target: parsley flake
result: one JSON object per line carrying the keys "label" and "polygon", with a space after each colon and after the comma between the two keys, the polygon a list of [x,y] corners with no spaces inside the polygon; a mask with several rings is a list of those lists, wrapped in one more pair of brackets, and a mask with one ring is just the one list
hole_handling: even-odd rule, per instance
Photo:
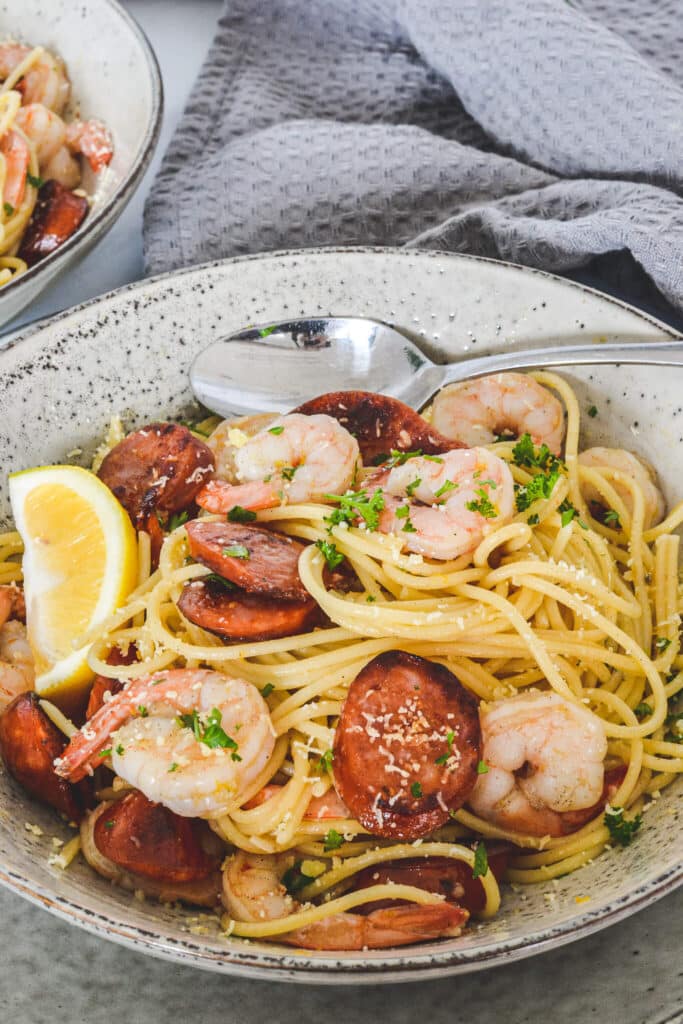
{"label": "parsley flake", "polygon": [[384,498],[381,489],[377,488],[370,499],[365,490],[342,495],[324,494],[325,499],[339,504],[339,508],[334,509],[329,517],[325,517],[325,521],[330,527],[344,523],[352,526],[359,517],[364,521],[369,531],[374,531],[378,528],[380,512],[385,508]]}
{"label": "parsley flake", "polygon": [[290,895],[294,895],[300,890],[306,887],[309,883],[313,881],[313,877],[304,874],[301,870],[301,860],[287,870],[282,877],[281,881]]}
{"label": "parsley flake", "polygon": [[280,425],[281,426],[275,426],[268,429],[268,433],[278,436],[284,432],[284,426]]}
{"label": "parsley flake", "polygon": [[238,523],[246,523],[253,522],[257,517],[255,512],[245,509],[237,504],[229,510],[227,514],[227,518],[229,522]]}
{"label": "parsley flake", "polygon": [[268,697],[272,693],[274,689],[274,684],[268,683],[259,691],[264,699]]}
{"label": "parsley flake", "polygon": [[235,585],[230,581],[223,577],[215,573],[211,573],[201,578],[202,582],[214,584],[221,587],[226,590],[231,590],[235,589]]}
{"label": "parsley flake", "polygon": [[436,765],[445,765],[452,753],[453,744],[455,737],[455,731],[449,730],[446,737],[447,751],[434,761]]}
{"label": "parsley flake", "polygon": [[244,544],[236,544],[222,549],[222,554],[227,557],[232,557],[244,560],[248,560],[250,557],[250,551]]}
{"label": "parsley flake", "polygon": [[4,202],[3,205],[4,212],[7,217],[11,217],[14,212],[14,207],[8,202]]}
{"label": "parsley flake", "polygon": [[258,333],[261,338],[267,337],[271,334],[276,330],[277,325],[272,325],[267,327],[258,329]]}
{"label": "parsley flake", "polygon": [[242,761],[241,756],[237,753],[238,745],[235,740],[226,733],[221,725],[222,716],[219,708],[214,708],[207,717],[204,724],[195,708],[190,714],[181,714],[175,720],[181,727],[190,728],[197,740],[212,749],[218,748],[232,750],[231,757],[233,761]]}
{"label": "parsley flake", "polygon": [[177,771],[177,770],[179,766],[177,762],[172,762],[168,769],[169,773]]}
{"label": "parsley flake", "polygon": [[324,851],[327,852],[335,850],[340,848],[344,842],[344,838],[337,830],[330,828],[324,838]]}
{"label": "parsley flake", "polygon": [[420,449],[412,451],[403,451],[392,449],[389,458],[382,457],[380,464],[386,462],[386,467],[391,468],[402,465],[410,459],[422,456],[422,450]]}
{"label": "parsley flake", "polygon": [[598,410],[596,406],[592,405],[587,411],[589,417],[594,418],[598,415]]}
{"label": "parsley flake", "polygon": [[612,526],[616,529],[619,529],[621,527],[619,514],[615,510],[611,509],[604,514],[603,521],[604,525]]}
{"label": "parsley flake", "polygon": [[414,798],[418,799],[422,798],[423,794],[422,786],[419,781],[416,781],[411,784],[410,790],[411,794]]}
{"label": "parsley flake", "polygon": [[671,639],[665,637],[657,636],[654,641],[654,645],[657,651],[661,653],[665,652],[671,644]]}
{"label": "parsley flake", "polygon": [[34,176],[28,172],[26,174],[26,180],[28,184],[37,189],[40,189],[45,183],[44,179],[39,176]]}
{"label": "parsley flake", "polygon": [[291,482],[293,478],[299,467],[300,466],[285,466],[280,469],[280,474],[285,481]]}
{"label": "parsley flake", "polygon": [[141,718],[147,718],[149,713],[147,708],[143,705],[139,705],[137,708],[138,713]]}
{"label": "parsley flake", "polygon": [[475,491],[478,497],[477,500],[472,500],[466,503],[465,507],[470,511],[478,513],[483,517],[489,519],[497,517],[498,511],[496,507],[491,501],[489,496],[482,486]]}
{"label": "parsley flake", "polygon": [[189,519],[189,513],[186,509],[178,513],[173,513],[169,518],[167,525],[168,532],[172,532],[180,526],[184,525]]}
{"label": "parsley flake", "polygon": [[482,760],[480,760],[477,765],[477,774],[487,774],[489,771],[489,766]]}
{"label": "parsley flake", "polygon": [[114,820],[106,820],[104,824],[106,829],[110,830],[111,829],[112,829],[115,823]]}
{"label": "parsley flake", "polygon": [[105,758],[110,757],[112,753],[112,749],[111,748],[107,748],[100,751],[99,755],[101,758]]}
{"label": "parsley flake", "polygon": [[337,547],[333,542],[324,540],[318,540],[315,545],[322,553],[330,570],[334,569],[344,561],[344,555],[338,551]]}
{"label": "parsley flake", "polygon": [[472,874],[473,880],[484,876],[488,873],[489,867],[486,847],[484,842],[480,840],[475,849],[474,864]]}
{"label": "parsley flake", "polygon": [[417,477],[410,484],[406,486],[406,495],[411,498],[412,498],[417,488],[422,483],[421,478]]}
{"label": "parsley flake", "polygon": [[639,720],[641,720],[652,715],[653,711],[652,707],[646,702],[640,702],[634,709],[634,713]]}
{"label": "parsley flake", "polygon": [[642,822],[642,814],[638,814],[631,819],[624,818],[624,811],[623,807],[614,807],[608,806],[604,815],[604,822],[610,834],[610,838],[615,842],[623,847],[629,846],[635,835],[641,826]]}
{"label": "parsley flake", "polygon": [[116,753],[119,757],[123,755],[125,750],[124,746],[120,743],[118,743],[115,749]]}
{"label": "parsley flake", "polygon": [[435,493],[434,491],[434,497],[437,499],[441,497],[451,491],[457,489],[458,485],[451,480],[447,479]]}
{"label": "parsley flake", "polygon": [[324,772],[331,773],[334,756],[332,749],[327,749],[321,756],[316,765],[316,770],[320,775]]}

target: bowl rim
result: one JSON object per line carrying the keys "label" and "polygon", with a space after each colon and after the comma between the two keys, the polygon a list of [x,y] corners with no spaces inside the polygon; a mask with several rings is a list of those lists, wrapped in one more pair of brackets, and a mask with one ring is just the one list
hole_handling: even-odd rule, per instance
{"label": "bowl rim", "polygon": [[163,81],[157,57],[149,39],[140,25],[118,0],[98,0],[108,6],[126,25],[129,31],[136,40],[144,57],[150,81],[152,106],[149,120],[136,157],[128,172],[108,200],[85,220],[83,225],[59,247],[46,257],[29,268],[10,284],[8,290],[0,292],[0,303],[5,294],[14,300],[24,292],[32,290],[43,271],[49,268],[58,268],[61,263],[67,263],[69,254],[81,246],[94,241],[123,211],[137,189],[151,161],[160,135],[164,106],[164,94]]}
{"label": "bowl rim", "polygon": [[[457,947],[409,947],[390,960],[381,956],[368,960],[359,955],[318,958],[301,953],[250,947],[247,943],[211,950],[185,931],[172,938],[155,930],[153,921],[145,929],[88,906],[86,900],[74,898],[36,881],[9,866],[0,865],[0,884],[67,922],[97,936],[158,958],[228,975],[270,980],[324,984],[371,984],[423,980],[450,975],[468,973],[533,956],[600,931],[646,907],[683,884],[683,860],[673,870],[669,866],[639,886],[600,905],[587,909],[550,929],[539,926],[529,937],[507,940],[473,950],[459,951]],[[419,259],[441,259],[452,263],[471,262],[490,264],[548,278],[562,285],[597,297],[661,329],[670,339],[683,341],[683,336],[669,325],[623,301],[590,287],[541,270],[490,258],[434,250],[365,246],[329,246],[304,249],[292,249],[227,258],[167,272],[110,291],[57,314],[25,326],[8,340],[7,351],[16,346],[36,344],[40,332],[101,304],[171,281],[241,263],[286,258],[304,259],[331,254],[382,255]],[[0,348],[0,375],[3,370],[3,352]]]}

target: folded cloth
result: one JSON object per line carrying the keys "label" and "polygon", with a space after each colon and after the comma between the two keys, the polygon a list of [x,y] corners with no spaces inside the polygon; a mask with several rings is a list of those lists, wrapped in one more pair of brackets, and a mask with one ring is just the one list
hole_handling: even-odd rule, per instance
{"label": "folded cloth", "polygon": [[683,23],[680,0],[644,0],[634,5],[612,0],[264,0],[229,0],[214,42],[144,210],[146,269],[150,274],[224,256],[286,248],[342,244],[405,245],[487,255],[553,271],[608,263],[593,259],[609,252],[609,267],[624,289],[637,276],[653,284],[680,313],[683,309]]}

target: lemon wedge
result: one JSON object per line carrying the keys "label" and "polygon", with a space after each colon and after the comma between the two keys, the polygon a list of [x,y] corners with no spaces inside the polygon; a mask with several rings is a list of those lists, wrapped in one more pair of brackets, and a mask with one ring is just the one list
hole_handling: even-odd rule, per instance
{"label": "lemon wedge", "polygon": [[109,489],[94,473],[79,467],[58,465],[31,469],[11,474],[9,480],[10,498],[15,522],[24,544],[23,565],[28,634],[36,665],[36,692],[63,707],[73,707],[83,698],[93,674],[87,663],[87,647],[75,648],[78,639],[109,616],[124,602],[137,581],[137,545],[135,532],[127,514]]}

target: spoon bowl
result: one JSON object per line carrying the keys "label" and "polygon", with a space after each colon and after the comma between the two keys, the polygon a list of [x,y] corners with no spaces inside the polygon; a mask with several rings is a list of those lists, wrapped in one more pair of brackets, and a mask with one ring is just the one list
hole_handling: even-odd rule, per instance
{"label": "spoon bowl", "polygon": [[384,322],[358,317],[324,317],[300,319],[248,328],[203,348],[192,364],[189,380],[198,402],[221,416],[248,415],[259,412],[278,412],[295,408],[312,397],[331,391],[360,389],[390,395],[419,410],[446,384],[507,370],[600,363],[630,363],[683,365],[683,341],[647,342],[623,344],[564,345],[560,347],[513,351],[441,365],[432,362],[405,334]]}

